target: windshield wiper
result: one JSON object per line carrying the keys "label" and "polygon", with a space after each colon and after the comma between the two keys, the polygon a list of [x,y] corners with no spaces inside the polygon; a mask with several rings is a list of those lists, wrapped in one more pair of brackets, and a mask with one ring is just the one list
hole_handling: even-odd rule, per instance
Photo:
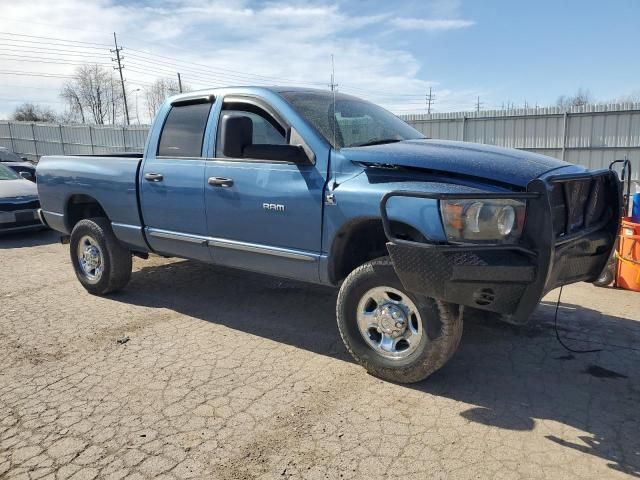
{"label": "windshield wiper", "polygon": [[402,139],[388,138],[386,139],[371,139],[365,142],[351,146],[354,147],[359,147],[377,145],[390,143],[394,143],[402,141]]}

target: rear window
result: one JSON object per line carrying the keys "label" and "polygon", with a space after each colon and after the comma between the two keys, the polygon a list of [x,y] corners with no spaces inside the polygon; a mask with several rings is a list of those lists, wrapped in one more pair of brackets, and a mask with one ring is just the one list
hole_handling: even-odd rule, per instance
{"label": "rear window", "polygon": [[198,103],[186,105],[173,106],[168,115],[161,133],[157,155],[169,157],[201,157],[204,134],[210,109],[212,104],[210,103]]}

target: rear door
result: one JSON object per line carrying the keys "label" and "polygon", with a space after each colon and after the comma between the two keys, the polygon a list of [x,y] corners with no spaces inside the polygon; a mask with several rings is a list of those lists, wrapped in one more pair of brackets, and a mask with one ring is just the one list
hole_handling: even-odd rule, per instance
{"label": "rear door", "polygon": [[169,255],[210,261],[210,256],[206,242],[207,231],[204,194],[206,161],[203,157],[203,143],[208,117],[212,104],[210,99],[196,99],[174,103],[168,112],[156,143],[150,142],[158,146],[155,151],[147,151],[141,174],[141,208],[149,244],[155,251]]}

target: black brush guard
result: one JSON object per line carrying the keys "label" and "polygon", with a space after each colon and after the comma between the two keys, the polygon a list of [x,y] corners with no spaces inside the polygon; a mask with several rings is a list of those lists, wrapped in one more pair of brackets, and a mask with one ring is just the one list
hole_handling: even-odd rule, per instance
{"label": "black brush guard", "polygon": [[[394,191],[388,193],[381,199],[381,212],[384,230],[388,240],[387,247],[396,272],[407,290],[445,301],[503,314],[502,318],[510,323],[525,324],[545,293],[559,286],[582,281],[594,282],[605,266],[612,251],[619,226],[621,206],[621,195],[617,174],[608,170],[570,175],[558,175],[530,182],[525,193],[499,193],[455,194]],[[484,199],[510,199],[527,201],[526,219],[519,244],[476,244],[428,243],[406,240],[394,236],[386,210],[387,203],[391,197],[411,197],[439,200]]]}

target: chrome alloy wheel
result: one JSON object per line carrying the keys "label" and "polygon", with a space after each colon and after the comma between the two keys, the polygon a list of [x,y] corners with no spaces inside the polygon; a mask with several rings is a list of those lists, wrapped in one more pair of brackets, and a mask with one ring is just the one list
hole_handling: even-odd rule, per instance
{"label": "chrome alloy wheel", "polygon": [[104,259],[102,251],[97,242],[92,237],[85,235],[79,241],[77,249],[77,255],[80,268],[82,273],[90,283],[95,283],[99,282],[104,270]]}
{"label": "chrome alloy wheel", "polygon": [[358,304],[357,311],[357,322],[360,333],[369,346],[382,356],[393,359],[402,359],[412,354],[417,348],[423,335],[422,321],[418,309],[411,299],[405,293],[390,287],[380,286],[368,290],[362,297]]}

